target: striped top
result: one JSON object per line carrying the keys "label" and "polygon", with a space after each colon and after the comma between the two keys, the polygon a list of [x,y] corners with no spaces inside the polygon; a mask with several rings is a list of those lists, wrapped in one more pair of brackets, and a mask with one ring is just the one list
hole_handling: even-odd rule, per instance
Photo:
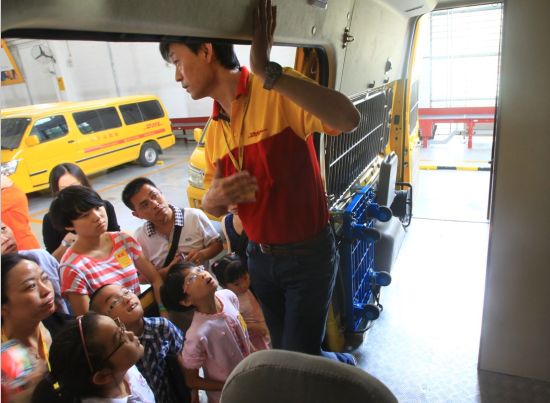
{"label": "striped top", "polygon": [[103,285],[116,283],[139,295],[139,287],[138,272],[133,262],[142,254],[141,247],[133,237],[122,232],[109,232],[113,243],[112,251],[106,259],[96,259],[76,253],[70,247],[62,258],[60,267],[61,289],[62,294],[65,298],[69,292],[83,295],[90,295]]}

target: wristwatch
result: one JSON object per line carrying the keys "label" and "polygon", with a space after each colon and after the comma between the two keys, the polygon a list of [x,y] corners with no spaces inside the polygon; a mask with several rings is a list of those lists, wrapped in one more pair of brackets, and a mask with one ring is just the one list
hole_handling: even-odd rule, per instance
{"label": "wristwatch", "polygon": [[62,245],[67,248],[71,247],[72,243],[69,242],[64,239],[61,242]]}
{"label": "wristwatch", "polygon": [[265,72],[265,77],[264,81],[263,88],[270,91],[273,87],[277,79],[282,75],[283,71],[282,66],[275,62],[269,62],[266,67]]}

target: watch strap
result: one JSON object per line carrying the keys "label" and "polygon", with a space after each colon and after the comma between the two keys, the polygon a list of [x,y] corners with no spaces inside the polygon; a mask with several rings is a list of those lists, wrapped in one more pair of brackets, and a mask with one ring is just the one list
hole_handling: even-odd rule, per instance
{"label": "watch strap", "polygon": [[266,67],[263,88],[267,90],[271,90],[277,80],[282,74],[283,70],[281,65],[275,62],[269,62]]}

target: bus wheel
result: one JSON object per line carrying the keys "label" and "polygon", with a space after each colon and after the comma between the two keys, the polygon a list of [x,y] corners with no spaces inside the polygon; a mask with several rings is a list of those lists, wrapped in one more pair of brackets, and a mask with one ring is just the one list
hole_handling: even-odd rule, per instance
{"label": "bus wheel", "polygon": [[158,148],[155,143],[148,142],[143,145],[141,149],[140,154],[138,161],[143,167],[148,167],[154,165],[158,159],[159,155]]}

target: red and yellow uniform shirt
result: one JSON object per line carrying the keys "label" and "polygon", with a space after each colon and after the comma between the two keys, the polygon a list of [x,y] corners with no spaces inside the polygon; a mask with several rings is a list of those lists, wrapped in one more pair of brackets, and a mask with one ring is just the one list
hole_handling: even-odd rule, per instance
{"label": "red and yellow uniform shirt", "polygon": [[[223,175],[228,177],[238,171],[228,153],[232,153],[235,161],[239,161],[239,140],[243,146],[243,169],[257,178],[259,189],[256,194],[256,202],[239,204],[238,211],[246,233],[251,240],[258,243],[279,244],[303,241],[319,233],[326,225],[329,217],[324,188],[313,142],[312,132],[339,133],[326,126],[318,119],[275,91],[265,90],[261,81],[242,67],[236,98],[233,102],[230,119],[224,116],[218,103],[214,102],[213,118],[206,132],[206,158],[205,185],[209,187],[216,169],[215,164],[220,159]],[[284,73],[308,79],[292,69],[285,68]]]}

